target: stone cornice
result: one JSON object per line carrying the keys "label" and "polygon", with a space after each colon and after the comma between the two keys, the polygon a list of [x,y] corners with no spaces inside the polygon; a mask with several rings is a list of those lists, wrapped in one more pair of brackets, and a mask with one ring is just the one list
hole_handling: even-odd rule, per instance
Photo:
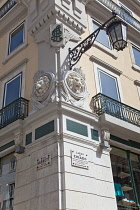
{"label": "stone cornice", "polygon": [[9,32],[10,26],[11,26],[17,23],[21,20],[26,17],[27,13],[27,9],[21,4],[17,4],[1,19],[0,20],[0,37],[2,37],[8,30]]}
{"label": "stone cornice", "polygon": [[30,0],[15,0],[16,2],[20,4],[20,3],[24,5],[28,8],[28,1]]}
{"label": "stone cornice", "polygon": [[1,76],[0,77],[0,81],[4,79],[6,76],[7,78],[7,75],[11,74],[14,70],[15,72],[15,69],[19,68],[19,67],[28,62],[28,58],[26,58],[21,61],[16,65],[10,69],[5,73]]}
{"label": "stone cornice", "polygon": [[84,33],[85,31],[85,26],[83,25],[59,7],[55,6],[55,9],[54,7],[49,9],[50,10],[46,13],[44,13],[44,15],[36,22],[29,28],[29,32],[34,36],[38,31],[54,17],[55,17],[60,20],[64,23],[71,28],[80,35]]}
{"label": "stone cornice", "polygon": [[90,59],[91,61],[103,66],[104,67],[108,69],[114,73],[118,74],[119,75],[123,74],[121,73],[123,72],[119,70],[113,66],[112,66],[109,64],[100,59],[95,56],[91,55],[93,56],[90,56]]}

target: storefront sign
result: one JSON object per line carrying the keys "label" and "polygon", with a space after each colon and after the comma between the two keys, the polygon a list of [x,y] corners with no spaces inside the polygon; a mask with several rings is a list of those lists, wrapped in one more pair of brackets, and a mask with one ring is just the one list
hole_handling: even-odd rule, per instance
{"label": "storefront sign", "polygon": [[41,169],[50,165],[51,165],[51,155],[47,155],[42,157],[37,159],[37,170]]}
{"label": "storefront sign", "polygon": [[73,151],[71,153],[72,162],[72,166],[78,167],[86,169],[89,169],[88,162],[88,155],[81,152],[79,152],[75,151],[77,152]]}

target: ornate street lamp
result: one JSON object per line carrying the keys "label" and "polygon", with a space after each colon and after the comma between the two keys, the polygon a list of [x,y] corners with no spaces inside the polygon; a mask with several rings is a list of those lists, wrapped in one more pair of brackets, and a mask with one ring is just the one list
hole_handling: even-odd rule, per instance
{"label": "ornate street lamp", "polygon": [[83,53],[84,53],[89,49],[91,48],[99,33],[102,29],[106,28],[106,33],[108,34],[112,47],[117,50],[117,51],[122,50],[127,46],[127,24],[116,18],[116,16],[117,15],[114,11],[112,12],[113,16],[109,19],[97,29],[85,39],[74,48],[73,49],[69,48],[69,57],[70,69],[79,61]]}
{"label": "ornate street lamp", "polygon": [[120,20],[116,20],[112,22],[106,27],[106,32],[109,37],[111,45],[113,46],[113,48],[117,50],[117,51],[122,50],[127,46],[127,32],[126,34],[127,29],[127,25],[123,22]]}

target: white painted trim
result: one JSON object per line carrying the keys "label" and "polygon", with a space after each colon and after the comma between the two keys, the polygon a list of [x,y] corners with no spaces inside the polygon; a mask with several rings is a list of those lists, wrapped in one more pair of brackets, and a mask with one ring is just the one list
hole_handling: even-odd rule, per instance
{"label": "white painted trim", "polygon": [[0,77],[0,81],[3,81],[4,78],[8,76],[17,69],[19,68],[24,64],[28,62],[28,59],[26,58],[24,59],[16,65],[10,69],[5,73],[1,76]]}
{"label": "white painted trim", "polygon": [[120,77],[116,74],[101,66],[95,63],[94,64],[94,69],[95,77],[96,85],[97,93],[100,93],[101,92],[100,87],[100,80],[99,79],[98,68],[103,71],[110,75],[111,76],[116,78],[118,85],[118,89],[121,103],[122,101],[123,103],[123,97],[122,90],[121,86]]}
{"label": "white painted trim", "polygon": [[114,73],[120,76],[122,73],[122,71],[121,71],[113,66],[112,66],[109,64],[100,59],[93,55],[89,57],[91,58],[89,59],[93,62],[94,62],[99,65],[100,65]]}
{"label": "white painted trim", "polygon": [[133,64],[132,67],[134,70],[139,71],[140,71],[140,66]]}
{"label": "white painted trim", "polygon": [[135,80],[134,83],[137,87],[139,97],[140,99],[140,81],[139,80]]}

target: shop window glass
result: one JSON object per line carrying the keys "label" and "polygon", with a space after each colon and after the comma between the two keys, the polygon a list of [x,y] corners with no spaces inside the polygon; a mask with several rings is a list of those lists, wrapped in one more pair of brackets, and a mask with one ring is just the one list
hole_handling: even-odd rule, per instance
{"label": "shop window glass", "polygon": [[136,155],[131,153],[130,156],[133,173],[133,177],[134,177],[135,184],[137,195],[138,202],[140,203],[140,156]]}
{"label": "shop window glass", "polygon": [[121,149],[113,148],[111,152],[111,160],[112,168],[114,183],[114,189],[118,206],[118,209],[120,210],[124,209],[124,210],[128,209],[132,210],[135,209],[136,205],[135,197],[132,182],[132,177],[130,171],[129,163],[128,162],[127,153]]}
{"label": "shop window glass", "polygon": [[10,162],[10,171],[15,171],[16,169],[16,158],[12,158]]}
{"label": "shop window glass", "polygon": [[0,161],[0,177],[2,174],[2,167],[1,158]]}

